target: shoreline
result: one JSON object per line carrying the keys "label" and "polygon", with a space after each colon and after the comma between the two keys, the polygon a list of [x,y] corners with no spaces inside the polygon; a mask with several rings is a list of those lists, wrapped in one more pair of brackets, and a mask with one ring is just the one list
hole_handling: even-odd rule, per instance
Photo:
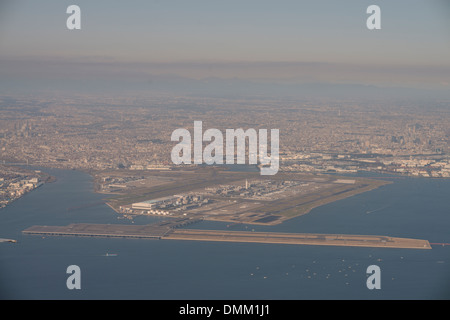
{"label": "shoreline", "polygon": [[[283,223],[288,220],[310,213],[315,208],[338,201],[346,199],[356,195],[371,191],[386,185],[394,183],[393,181],[374,179],[370,177],[352,177],[357,179],[357,185],[349,189],[344,185],[341,187],[345,190],[335,192],[330,195],[328,190],[324,193],[317,193],[307,194],[301,199],[306,199],[306,201],[295,203],[299,199],[287,198],[286,202],[294,201],[293,205],[289,207],[282,207],[278,210],[275,204],[274,209],[265,211],[265,206],[261,207],[260,215],[270,218],[267,222],[257,221],[262,218],[254,219],[246,219],[245,212],[241,214],[241,220],[238,214],[230,214],[230,216],[206,214],[202,215],[202,219],[210,221],[215,221],[226,222],[236,224],[265,225],[263,226],[277,225]],[[116,206],[120,205],[114,202],[114,197],[109,201],[104,202],[119,215],[123,215]],[[127,213],[127,216],[135,217],[142,216],[154,216],[153,214],[133,213]],[[323,175],[312,175],[315,177],[319,177]],[[172,218],[179,218],[178,214]],[[335,176],[347,178],[346,176]],[[272,205],[269,202],[267,206]]]}
{"label": "shoreline", "polygon": [[[33,170],[32,169],[33,173],[27,171],[31,170],[27,168],[28,169],[24,169],[24,172],[20,172],[21,174],[28,175],[34,175],[34,179],[35,178],[37,177],[39,182],[37,182],[33,188],[24,192],[24,193],[17,197],[0,206],[0,210],[5,208],[9,206],[18,200],[24,197],[30,193],[36,190],[42,186],[48,183],[53,183],[57,181],[56,177],[53,176],[45,172],[43,172],[39,170]],[[6,167],[14,167],[16,166],[8,165],[3,165]],[[23,169],[21,164],[19,167]],[[29,167],[31,166],[26,166]]]}

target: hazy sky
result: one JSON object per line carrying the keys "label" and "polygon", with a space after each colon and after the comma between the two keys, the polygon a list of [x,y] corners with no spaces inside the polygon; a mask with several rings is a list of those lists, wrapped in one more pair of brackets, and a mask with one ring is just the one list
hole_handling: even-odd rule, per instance
{"label": "hazy sky", "polygon": [[[126,78],[143,78],[147,76],[169,74],[198,79],[206,77],[232,78],[283,81],[348,83],[445,88],[450,89],[450,2],[443,0],[317,0],[303,1],[229,0],[225,1],[203,0],[120,1],[92,0],[52,1],[17,0],[0,2],[0,80],[4,84],[7,78],[17,81],[40,77],[44,79],[61,79],[65,76],[107,77],[120,75]],[[66,27],[66,7],[75,3],[81,7],[81,30],[70,31]],[[381,7],[381,30],[366,29],[367,7],[373,3]]]}

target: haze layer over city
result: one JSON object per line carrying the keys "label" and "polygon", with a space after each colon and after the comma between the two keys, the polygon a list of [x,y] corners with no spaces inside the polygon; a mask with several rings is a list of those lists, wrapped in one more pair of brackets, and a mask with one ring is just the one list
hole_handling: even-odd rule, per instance
{"label": "haze layer over city", "polygon": [[[5,290],[4,297],[38,297],[45,278],[45,297],[74,297],[71,286],[60,286],[57,267],[68,264],[67,246],[75,249],[70,262],[93,274],[80,296],[97,299],[106,297],[149,298],[286,298],[312,297],[377,298],[408,297],[422,289],[439,297],[448,296],[435,279],[448,273],[448,257],[435,248],[448,249],[448,186],[450,171],[450,6],[445,0],[247,1],[146,1],[119,2],[103,1],[7,1],[0,2],[0,241],[5,254],[0,256],[2,281],[15,290]],[[390,288],[376,296],[368,294],[367,265],[383,267],[383,286]],[[22,281],[21,266],[36,266],[29,251],[46,260]],[[118,281],[113,290],[99,279],[107,274]],[[398,278],[395,270],[421,273]],[[144,272],[122,272],[129,267],[146,268]],[[151,284],[151,290],[135,288],[133,284]],[[328,283],[338,284],[329,291]]]}

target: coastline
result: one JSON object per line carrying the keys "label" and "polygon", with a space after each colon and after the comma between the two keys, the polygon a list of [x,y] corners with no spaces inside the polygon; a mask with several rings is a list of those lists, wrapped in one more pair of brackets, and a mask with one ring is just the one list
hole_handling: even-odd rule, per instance
{"label": "coastline", "polygon": [[[39,170],[32,170],[32,173],[29,168],[25,169],[24,170],[23,165],[14,165],[8,164],[10,165],[3,164],[3,166],[7,168],[11,167],[15,167],[19,166],[23,171],[19,172],[25,176],[34,176],[33,179],[37,179],[31,184],[33,186],[30,190],[30,185],[25,186],[21,189],[19,189],[21,194],[11,199],[6,203],[0,205],[0,210],[7,207],[16,201],[20,199],[44,185],[44,184],[56,182],[57,181],[56,177],[46,173]],[[13,182],[8,182],[8,188],[12,183]],[[31,166],[26,165],[30,168]]]}
{"label": "coastline", "polygon": [[[315,208],[379,188],[385,185],[393,183],[392,181],[376,179],[372,179],[369,177],[351,176],[356,179],[354,184],[336,184],[327,190],[308,193],[299,197],[292,197],[269,202],[252,211],[226,215],[216,214],[208,214],[206,211],[201,218],[205,220],[226,222],[234,224],[244,224],[263,225],[267,226],[280,224],[288,220],[308,213]],[[119,207],[128,205],[140,199],[148,200],[180,193],[178,189],[179,185],[175,184],[174,186],[169,184],[162,188],[158,187],[149,188],[145,190],[140,194],[136,192],[123,192],[118,195],[111,192],[112,198],[104,202],[119,215],[125,213]],[[309,174],[299,173],[294,179],[299,179],[304,178],[308,181],[316,179],[326,179],[326,183],[332,183],[329,175]],[[236,179],[255,178],[255,172],[249,172],[233,173],[229,172],[226,179]],[[128,213],[125,214],[129,217],[143,216],[150,215],[147,213]],[[274,179],[276,180],[291,179],[292,177],[285,174],[281,174]],[[207,178],[201,183],[212,185],[218,182],[212,179]],[[333,179],[339,178],[348,179],[348,176],[333,175]],[[108,194],[104,192],[98,192],[99,187],[94,187],[95,193]],[[257,212],[258,217],[250,217],[251,212]],[[265,220],[260,218],[265,216]],[[196,217],[202,214],[198,213]]]}

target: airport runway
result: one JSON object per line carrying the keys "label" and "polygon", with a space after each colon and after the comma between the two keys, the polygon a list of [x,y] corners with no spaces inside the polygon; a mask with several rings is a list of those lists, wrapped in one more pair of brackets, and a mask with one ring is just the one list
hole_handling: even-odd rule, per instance
{"label": "airport runway", "polygon": [[186,219],[181,219],[174,222],[163,222],[155,224],[143,225],[99,224],[71,224],[67,226],[33,226],[23,231],[24,234],[48,236],[81,236],[104,237],[139,238],[170,240],[220,241],[225,242],[245,242],[302,245],[352,246],[363,247],[401,248],[420,249],[431,249],[431,245],[427,240],[391,237],[387,236],[365,235],[321,234],[296,233],[256,232],[213,230],[185,229],[178,228],[197,221]]}
{"label": "airport runway", "polygon": [[427,249],[432,249],[427,240],[391,237],[385,236],[359,235],[325,234],[308,234],[260,232],[221,231],[217,230],[203,230],[181,229],[176,229],[166,234],[162,239],[183,240],[218,241],[241,242],[251,242],[280,244],[311,245],[346,246],[371,247],[396,248]]}

